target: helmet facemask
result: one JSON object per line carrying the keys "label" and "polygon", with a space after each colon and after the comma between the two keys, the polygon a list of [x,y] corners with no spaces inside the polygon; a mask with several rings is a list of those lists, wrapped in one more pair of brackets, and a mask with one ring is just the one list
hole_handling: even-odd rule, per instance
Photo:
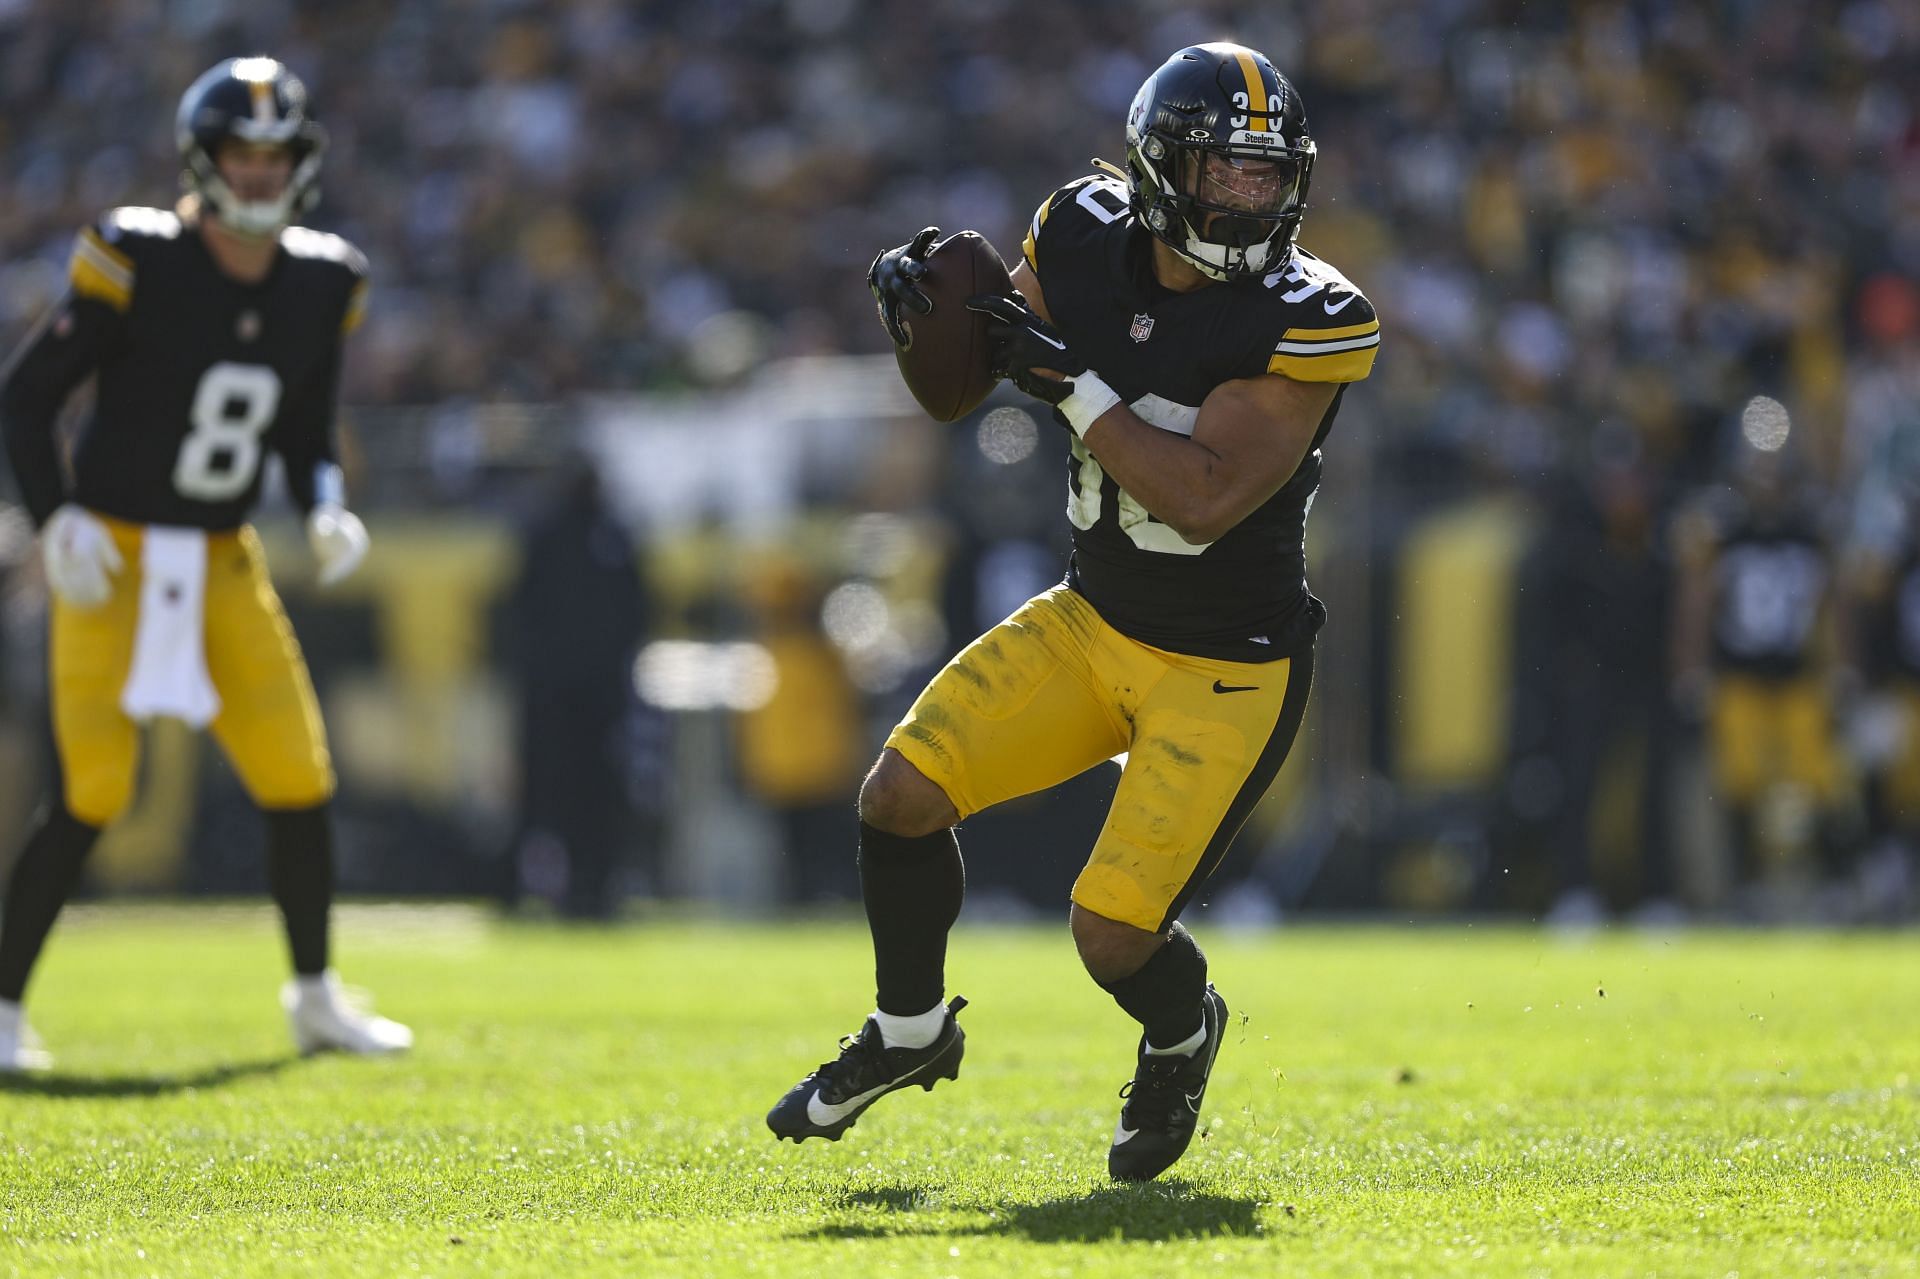
{"label": "helmet facemask", "polygon": [[1219,281],[1263,275],[1286,266],[1303,216],[1315,149],[1309,137],[1289,146],[1274,138],[1275,145],[1228,145],[1175,142],[1151,132],[1128,150],[1132,175],[1147,227],[1204,274]]}
{"label": "helmet facemask", "polygon": [[293,163],[285,186],[277,197],[263,200],[242,200],[219,171],[217,156],[198,143],[187,149],[185,182],[189,189],[199,194],[225,227],[245,236],[273,239],[315,201],[323,144],[289,145]]}

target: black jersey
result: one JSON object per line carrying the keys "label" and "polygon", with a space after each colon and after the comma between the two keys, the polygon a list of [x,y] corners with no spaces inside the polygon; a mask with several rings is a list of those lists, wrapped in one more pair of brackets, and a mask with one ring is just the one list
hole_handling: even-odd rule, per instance
{"label": "black jersey", "polygon": [[[1096,174],[1063,187],[1040,206],[1022,249],[1039,282],[1052,320],[1072,347],[1142,419],[1162,429],[1190,436],[1205,397],[1223,382],[1275,372],[1302,381],[1346,383],[1367,377],[1379,344],[1379,324],[1370,302],[1332,266],[1299,248],[1287,267],[1264,278],[1212,285],[1183,295],[1164,288],[1153,278],[1150,233],[1136,224],[1123,184]],[[1305,583],[1303,529],[1322,471],[1321,445],[1337,414],[1344,386],[1331,403],[1297,472],[1274,496],[1213,543],[1192,546],[1119,487],[1080,440],[1072,441],[1068,509],[1074,546],[1067,579],[1114,628],[1139,641],[1174,652],[1243,661],[1277,660],[1308,646],[1326,614]]]}
{"label": "black jersey", "polygon": [[[228,529],[243,523],[259,496],[263,461],[269,449],[284,456],[295,492],[333,452],[332,431],[342,337],[356,325],[364,307],[367,269],[363,255],[338,236],[298,227],[285,229],[270,273],[255,285],[238,282],[218,269],[199,231],[168,211],[121,207],[78,236],[70,268],[72,296],[27,349],[8,378],[8,443],[35,516],[42,520],[62,499],[137,523]],[[30,437],[52,428],[49,412],[89,373],[98,374],[95,404],[74,445],[71,485],[60,479],[50,446]]]}
{"label": "black jersey", "polygon": [[1772,678],[1790,678],[1803,672],[1812,662],[1821,617],[1832,580],[1830,557],[1813,520],[1802,513],[1789,511],[1767,514],[1736,506],[1723,513],[1715,561],[1712,632],[1715,661],[1718,668]]}

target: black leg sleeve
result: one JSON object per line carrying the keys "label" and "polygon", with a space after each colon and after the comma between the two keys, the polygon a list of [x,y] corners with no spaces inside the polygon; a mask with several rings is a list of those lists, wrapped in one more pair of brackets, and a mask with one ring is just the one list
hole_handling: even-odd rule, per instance
{"label": "black leg sleeve", "polygon": [[331,820],[328,805],[306,809],[266,811],[269,881],[271,893],[283,915],[294,971],[301,976],[315,976],[325,971],[329,962],[329,918],[334,880]]}
{"label": "black leg sleeve", "polygon": [[11,873],[0,912],[0,998],[17,1002],[22,998],[27,981],[56,918],[77,885],[85,859],[101,830],[78,820],[56,803],[39,819]]}
{"label": "black leg sleeve", "polygon": [[1127,1014],[1142,1024],[1148,1042],[1157,1047],[1173,1047],[1189,1037],[1202,1026],[1207,972],[1206,958],[1184,926],[1175,921],[1168,940],[1134,973],[1117,981],[1100,983]]}
{"label": "black leg sleeve", "polygon": [[913,839],[881,831],[862,822],[860,828],[859,865],[863,898],[875,948],[877,1005],[881,1011],[906,1017],[924,1012],[940,1001],[944,993],[944,963],[947,935],[959,915],[964,896],[964,868],[956,836],[951,828]]}

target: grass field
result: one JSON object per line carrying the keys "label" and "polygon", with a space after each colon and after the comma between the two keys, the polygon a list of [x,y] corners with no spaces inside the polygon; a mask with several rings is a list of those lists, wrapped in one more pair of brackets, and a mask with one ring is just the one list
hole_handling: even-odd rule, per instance
{"label": "grass field", "polygon": [[1575,945],[1529,931],[1383,928],[1202,936],[1235,1016],[1210,1092],[1207,1136],[1158,1184],[1122,1188],[1105,1179],[1104,1152],[1131,1060],[1131,1026],[1077,971],[1064,931],[975,929],[957,935],[952,988],[970,997],[968,1055],[958,1084],[887,1098],[842,1143],[775,1144],[761,1116],[867,1010],[869,958],[858,923],[781,927],[661,923],[613,932],[505,926],[467,909],[354,911],[341,926],[344,970],[420,1033],[417,1053],[397,1061],[292,1058],[274,999],[282,957],[267,913],[233,910],[80,911],[61,926],[34,992],[33,1012],[62,1069],[37,1081],[0,1083],[0,1270],[23,1275],[1059,1275],[1920,1275],[1920,935],[1613,935]]}

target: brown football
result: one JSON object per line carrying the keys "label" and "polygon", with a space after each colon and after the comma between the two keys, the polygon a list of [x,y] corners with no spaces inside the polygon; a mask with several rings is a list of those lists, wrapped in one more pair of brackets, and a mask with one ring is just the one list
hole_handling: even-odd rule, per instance
{"label": "brown football", "polygon": [[932,303],[932,312],[923,316],[904,306],[900,316],[910,338],[909,346],[894,348],[901,377],[923,409],[939,422],[954,422],[972,411],[992,390],[997,380],[990,371],[986,316],[965,309],[967,298],[984,293],[1007,294],[1012,288],[1008,269],[990,242],[974,231],[959,231],[936,244],[927,257],[928,271],[918,284]]}

